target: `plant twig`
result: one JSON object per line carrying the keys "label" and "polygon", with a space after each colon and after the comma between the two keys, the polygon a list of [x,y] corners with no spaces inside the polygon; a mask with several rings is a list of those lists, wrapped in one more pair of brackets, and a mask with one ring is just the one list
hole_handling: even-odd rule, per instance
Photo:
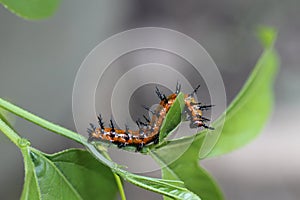
{"label": "plant twig", "polygon": [[81,144],[85,145],[86,141],[84,137],[77,133],[60,126],[43,119],[25,110],[6,101],[1,98],[0,99],[0,107],[15,114],[20,117],[25,119],[46,129],[66,137],[71,139]]}
{"label": "plant twig", "polygon": [[[122,182],[118,174],[114,172],[113,173],[114,177],[116,181],[120,194],[120,196],[122,200],[126,200],[125,192],[124,191]],[[104,156],[106,158],[111,161],[112,161],[110,157],[106,151],[102,151],[102,153]]]}
{"label": "plant twig", "polygon": [[21,148],[20,141],[22,138],[9,127],[0,117],[0,129],[14,144],[20,148]]}

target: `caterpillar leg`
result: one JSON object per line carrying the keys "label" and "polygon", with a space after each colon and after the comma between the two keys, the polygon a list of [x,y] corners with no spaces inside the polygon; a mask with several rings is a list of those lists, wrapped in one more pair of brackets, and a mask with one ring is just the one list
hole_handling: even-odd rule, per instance
{"label": "caterpillar leg", "polygon": [[126,146],[126,144],[124,143],[117,143],[117,147],[120,148],[122,148]]}
{"label": "caterpillar leg", "polygon": [[137,145],[136,148],[136,152],[140,152],[143,148],[144,147],[144,143],[141,143]]}
{"label": "caterpillar leg", "polygon": [[159,133],[158,133],[155,138],[153,142],[154,144],[158,144],[159,142]]}

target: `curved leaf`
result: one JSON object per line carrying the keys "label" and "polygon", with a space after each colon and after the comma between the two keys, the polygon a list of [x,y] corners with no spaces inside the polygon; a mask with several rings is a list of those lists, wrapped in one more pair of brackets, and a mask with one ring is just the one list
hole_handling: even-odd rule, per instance
{"label": "curved leaf", "polygon": [[[186,187],[188,189],[193,192],[202,199],[207,200],[213,199],[218,200],[224,199],[222,193],[213,179],[204,169],[200,167],[198,163],[199,157],[199,151],[203,143],[204,137],[205,139],[205,134],[197,135],[197,137],[191,138],[180,139],[168,142],[168,144],[152,152],[152,156],[159,162],[162,167],[162,178],[167,179],[182,181]],[[175,160],[174,155],[179,155],[173,151],[182,152],[181,156]],[[172,149],[172,151],[169,150]]]}
{"label": "curved leaf", "polygon": [[9,10],[13,13],[23,18],[28,19],[40,19],[48,17],[52,15],[56,10],[60,2],[60,0],[0,0],[0,4],[1,3]]}
{"label": "curved leaf", "polygon": [[[267,121],[272,109],[274,97],[273,96],[273,83],[278,70],[279,63],[277,54],[273,48],[276,36],[276,32],[270,28],[261,28],[259,32],[260,39],[265,46],[265,50],[247,81],[237,96],[227,109],[226,114],[220,117],[225,117],[225,122],[219,139],[215,146],[209,154],[208,157],[221,155],[229,152],[241,147],[248,143],[256,137]],[[221,118],[212,124],[216,128],[222,128]]]}

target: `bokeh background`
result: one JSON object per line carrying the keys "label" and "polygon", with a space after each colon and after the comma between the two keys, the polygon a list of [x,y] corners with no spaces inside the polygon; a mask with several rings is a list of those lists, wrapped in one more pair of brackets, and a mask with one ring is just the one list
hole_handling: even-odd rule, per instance
{"label": "bokeh background", "polygon": [[[277,0],[217,1],[200,1],[196,0],[178,1],[169,0],[161,1],[157,0],[149,1],[127,0],[120,1],[112,0],[101,1],[93,0],[86,2],[78,0],[64,0],[54,16],[42,21],[26,21],[14,15],[0,5],[0,91],[2,97],[42,117],[71,129],[75,130],[72,114],[72,89],[76,73],[86,55],[100,42],[112,35],[131,28],[150,26],[164,27],[179,31],[197,40],[208,52],[214,60],[223,76],[228,102],[232,100],[242,86],[262,51],[261,47],[255,37],[254,30],[260,24],[275,26],[279,31],[276,47],[281,57],[281,67],[275,86],[276,103],[273,114],[261,135],[255,141],[243,148],[230,154],[202,162],[206,169],[213,175],[220,185],[227,199],[238,200],[262,199],[266,200],[283,199],[295,200],[300,198],[300,137],[299,130],[300,92],[299,88],[300,84],[299,54],[300,50],[300,24],[299,15],[300,1],[294,0],[281,1]],[[21,153],[4,135],[0,133],[0,199],[19,199],[22,189],[24,173]],[[16,129],[36,147],[47,153],[51,153],[71,147],[81,147],[77,144],[16,117],[15,122]],[[129,184],[125,184],[126,193],[129,199],[159,199],[160,196]]]}

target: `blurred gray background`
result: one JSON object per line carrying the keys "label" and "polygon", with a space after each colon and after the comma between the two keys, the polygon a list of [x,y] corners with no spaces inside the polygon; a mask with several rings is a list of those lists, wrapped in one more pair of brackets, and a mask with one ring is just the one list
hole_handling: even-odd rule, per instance
{"label": "blurred gray background", "polygon": [[[299,80],[300,24],[299,15],[300,1],[294,0],[281,1],[277,0],[217,1],[200,1],[196,0],[178,1],[170,0],[166,1],[156,0],[149,1],[127,0],[119,1],[113,0],[95,1],[64,0],[54,16],[42,21],[26,21],[12,14],[0,5],[0,91],[2,97],[42,117],[71,129],[75,130],[72,115],[72,91],[75,75],[85,56],[100,42],[112,35],[131,28],[150,26],[170,28],[186,34],[201,43],[215,61],[223,77],[229,103],[242,86],[254,65],[262,50],[254,34],[255,26],[263,24],[278,27],[279,35],[276,46],[281,57],[281,69],[275,85],[276,104],[272,117],[260,137],[245,147],[228,155],[204,161],[205,168],[212,173],[221,186],[227,199],[238,200],[262,199],[266,200],[281,199],[295,200],[300,198],[300,147],[299,122],[300,101]],[[0,199],[18,199],[21,194],[24,176],[22,158],[19,151],[4,135],[0,133]],[[71,147],[80,147],[78,144],[17,118],[15,123],[16,129],[36,147],[47,153],[51,153]],[[126,183],[125,187],[128,199],[159,199],[159,196]]]}

